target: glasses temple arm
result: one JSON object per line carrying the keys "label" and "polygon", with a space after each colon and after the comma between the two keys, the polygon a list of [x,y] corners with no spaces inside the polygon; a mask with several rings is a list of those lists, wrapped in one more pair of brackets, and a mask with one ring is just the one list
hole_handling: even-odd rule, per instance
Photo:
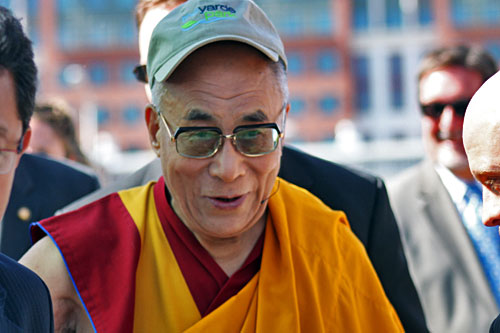
{"label": "glasses temple arm", "polygon": [[161,112],[155,106],[155,109],[157,113],[159,118],[161,118],[162,121],[166,129],[171,141],[175,141],[175,139],[171,132],[167,123],[166,120]]}

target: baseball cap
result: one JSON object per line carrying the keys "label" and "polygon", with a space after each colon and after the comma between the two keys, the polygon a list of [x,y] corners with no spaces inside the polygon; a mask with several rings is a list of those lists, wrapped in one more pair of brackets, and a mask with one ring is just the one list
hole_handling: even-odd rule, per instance
{"label": "baseball cap", "polygon": [[278,62],[281,58],[287,68],[287,62],[283,44],[276,29],[263,11],[252,0],[190,0],[176,8],[158,23],[152,34],[148,53],[147,70],[151,89],[155,82],[160,82],[165,80],[170,76],[183,60],[196,50],[208,44],[220,41],[235,41],[245,43],[255,48],[263,53],[273,61]]}

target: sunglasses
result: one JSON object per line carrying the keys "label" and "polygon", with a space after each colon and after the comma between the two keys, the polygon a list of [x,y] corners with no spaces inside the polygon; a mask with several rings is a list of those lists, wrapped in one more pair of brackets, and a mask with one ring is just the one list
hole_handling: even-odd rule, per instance
{"label": "sunglasses", "polygon": [[172,141],[175,142],[177,151],[181,156],[200,159],[214,156],[222,145],[224,140],[222,139],[230,139],[236,150],[245,156],[252,157],[258,157],[275,151],[278,146],[279,141],[283,136],[276,123],[269,123],[253,125],[245,125],[239,126],[234,129],[232,134],[224,135],[219,127],[179,127],[172,136],[166,120],[161,112],[158,113],[163,122]]}
{"label": "sunglasses", "polygon": [[148,82],[148,78],[146,69],[146,65],[138,65],[134,67],[133,72],[135,78],[140,82],[147,84]]}
{"label": "sunglasses", "polygon": [[464,116],[468,105],[471,99],[465,99],[457,101],[450,103],[433,103],[425,105],[421,104],[420,106],[423,114],[430,117],[435,118],[439,118],[441,115],[445,107],[448,106],[452,107],[456,115],[462,117]]}

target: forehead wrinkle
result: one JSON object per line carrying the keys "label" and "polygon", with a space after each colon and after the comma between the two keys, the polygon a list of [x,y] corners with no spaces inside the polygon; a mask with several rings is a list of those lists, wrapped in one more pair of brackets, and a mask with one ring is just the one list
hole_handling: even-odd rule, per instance
{"label": "forehead wrinkle", "polygon": [[[207,94],[214,98],[224,101],[230,101],[237,98],[241,98],[255,93],[262,90],[270,82],[274,82],[269,89],[265,89],[265,95],[277,95],[281,97],[281,91],[278,86],[277,82],[277,78],[268,64],[264,64],[264,67],[252,72],[253,74],[252,80],[249,81],[245,76],[232,75],[224,80],[213,80],[213,72],[191,74],[192,68],[187,68],[179,73],[176,77],[168,79],[167,83],[174,87],[175,85],[175,91],[181,94],[186,94],[189,96],[193,94],[202,96]],[[193,83],[202,84],[203,88],[193,88]]]}
{"label": "forehead wrinkle", "polygon": [[[255,91],[245,91],[240,93],[226,96],[213,96],[209,91],[209,98],[214,99],[213,104],[224,107],[228,102],[232,103],[235,98],[234,111],[242,110],[237,105],[243,105],[250,101],[255,100]],[[199,108],[193,105],[193,109],[189,110],[182,118],[183,120],[194,121],[198,120],[203,121],[208,121],[215,120],[216,117],[209,112]],[[260,122],[269,120],[270,115],[267,115],[260,107],[256,107],[257,111],[251,111],[244,115],[240,116],[240,119],[244,121],[255,122]],[[176,102],[188,106],[192,103],[196,105],[198,97],[194,99],[190,96],[194,90],[187,91],[187,96],[176,96]],[[199,95],[203,95],[207,92],[199,90],[195,90]],[[170,96],[173,97],[172,91],[170,91]],[[178,89],[178,93],[183,90]],[[268,110],[270,111],[274,113],[274,110]]]}
{"label": "forehead wrinkle", "polygon": [[[188,89],[186,92],[188,96],[208,96],[209,98],[217,100],[221,102],[229,102],[236,99],[246,99],[244,98],[254,99],[254,94],[260,90],[256,87],[246,86],[245,90],[236,92],[231,91],[225,87],[222,86],[212,85],[213,89],[209,87],[207,83],[207,88],[202,90],[201,89],[193,90]],[[217,91],[217,95],[213,94]]]}
{"label": "forehead wrinkle", "polygon": [[469,148],[470,152],[468,156],[470,168],[473,174],[477,177],[483,178],[494,175],[500,175],[500,161],[495,158],[496,152],[491,145],[483,146],[477,144]]}

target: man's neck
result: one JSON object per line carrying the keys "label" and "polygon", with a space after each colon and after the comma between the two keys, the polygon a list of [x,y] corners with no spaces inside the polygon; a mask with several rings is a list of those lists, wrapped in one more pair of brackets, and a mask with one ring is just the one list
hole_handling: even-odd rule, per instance
{"label": "man's neck", "polygon": [[195,236],[203,247],[207,250],[220,267],[230,278],[243,264],[254,247],[265,228],[267,214],[264,214],[255,225],[238,237],[223,239],[202,239],[195,234]]}

